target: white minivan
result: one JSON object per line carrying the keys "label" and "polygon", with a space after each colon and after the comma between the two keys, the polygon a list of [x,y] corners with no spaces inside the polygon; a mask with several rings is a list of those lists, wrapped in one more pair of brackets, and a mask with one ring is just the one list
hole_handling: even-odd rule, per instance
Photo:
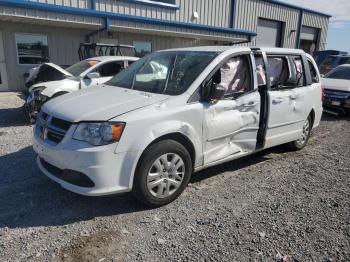
{"label": "white minivan", "polygon": [[287,144],[295,150],[303,148],[307,144],[311,130],[319,125],[322,112],[322,93],[318,69],[312,57],[300,50],[222,46],[212,46],[168,50],[156,52],[139,60],[113,78],[102,87],[85,89],[54,99],[44,105],[34,128],[34,150],[38,153],[37,162],[42,172],[68,190],[84,195],[97,196],[132,191],[137,198],[149,206],[161,206],[174,200],[182,193],[189,181],[192,173],[214,165],[233,160],[276,145]]}

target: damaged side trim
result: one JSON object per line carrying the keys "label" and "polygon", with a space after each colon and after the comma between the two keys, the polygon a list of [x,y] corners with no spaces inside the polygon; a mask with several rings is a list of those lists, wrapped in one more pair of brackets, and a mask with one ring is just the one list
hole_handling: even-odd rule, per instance
{"label": "damaged side trim", "polygon": [[206,142],[210,142],[221,139],[232,136],[236,135],[243,132],[250,131],[255,131],[259,129],[258,127],[251,127],[247,128],[244,128],[236,131],[229,134],[228,134],[221,136],[206,140],[208,141]]}
{"label": "damaged side trim", "polygon": [[276,128],[285,126],[294,124],[303,122],[306,120],[298,120],[296,121],[292,121],[280,124],[274,125],[269,126],[268,128]]}

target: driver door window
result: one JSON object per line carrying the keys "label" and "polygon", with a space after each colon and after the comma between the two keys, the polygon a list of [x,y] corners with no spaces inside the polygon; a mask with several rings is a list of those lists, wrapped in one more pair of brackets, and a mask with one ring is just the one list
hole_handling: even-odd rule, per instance
{"label": "driver door window", "polygon": [[226,89],[225,98],[231,98],[237,97],[253,90],[253,87],[251,79],[251,66],[249,61],[250,57],[247,55],[243,55],[234,57],[227,60],[220,68],[220,81],[219,85],[223,86]]}

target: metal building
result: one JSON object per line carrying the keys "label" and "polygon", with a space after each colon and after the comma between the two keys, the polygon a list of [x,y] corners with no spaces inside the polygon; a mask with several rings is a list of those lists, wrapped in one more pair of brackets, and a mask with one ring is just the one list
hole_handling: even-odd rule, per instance
{"label": "metal building", "polygon": [[48,61],[61,65],[69,65],[78,61],[78,47],[81,42],[95,42],[129,44],[135,46],[140,55],[153,51],[168,48],[201,45],[234,44],[245,45],[274,46],[293,48],[302,48],[311,53],[325,48],[330,15],[273,0],[0,0],[0,91],[23,90],[23,73],[43,62]]}

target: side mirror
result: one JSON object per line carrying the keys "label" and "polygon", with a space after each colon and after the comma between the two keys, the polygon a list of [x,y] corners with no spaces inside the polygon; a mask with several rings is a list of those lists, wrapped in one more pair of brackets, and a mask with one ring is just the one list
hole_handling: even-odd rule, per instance
{"label": "side mirror", "polygon": [[24,78],[28,78],[29,77],[29,73],[27,72],[28,73],[24,73],[23,76]]}
{"label": "side mirror", "polygon": [[217,84],[212,82],[212,85],[210,91],[209,97],[210,101],[217,101],[223,99],[226,92],[226,88],[223,86],[219,84]]}
{"label": "side mirror", "polygon": [[91,72],[92,73],[88,73],[86,76],[86,78],[92,79],[96,78],[100,78],[100,74],[97,72]]}
{"label": "side mirror", "polygon": [[325,74],[320,74],[320,77],[323,78],[325,77]]}

